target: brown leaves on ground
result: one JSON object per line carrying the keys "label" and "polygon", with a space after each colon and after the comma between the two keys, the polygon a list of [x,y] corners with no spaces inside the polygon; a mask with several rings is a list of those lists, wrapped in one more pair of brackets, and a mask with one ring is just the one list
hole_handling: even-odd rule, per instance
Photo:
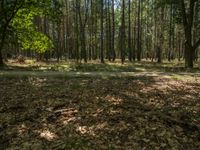
{"label": "brown leaves on ground", "polygon": [[38,78],[20,78],[0,79],[0,104],[0,149],[32,149],[36,150],[45,149],[123,149],[200,149],[200,82],[186,81],[177,81],[170,79],[161,79],[157,77],[136,77],[132,78],[104,79],[97,78],[93,79],[89,78],[64,79]]}

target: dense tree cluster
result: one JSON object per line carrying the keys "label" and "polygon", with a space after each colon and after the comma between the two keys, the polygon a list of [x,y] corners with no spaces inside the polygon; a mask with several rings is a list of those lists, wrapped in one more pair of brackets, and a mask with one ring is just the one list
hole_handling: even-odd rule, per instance
{"label": "dense tree cluster", "polygon": [[175,59],[181,60],[185,60],[186,67],[193,67],[193,62],[198,59],[198,48],[200,44],[200,1],[198,0],[109,0],[45,0],[41,1],[33,0],[2,0],[0,6],[0,16],[4,16],[0,18],[0,63],[3,63],[2,58],[5,59],[10,56],[24,55],[28,57],[36,57],[48,59],[55,58],[59,61],[61,59],[65,59],[81,61],[85,62],[98,59],[103,63],[107,60],[114,61],[119,57],[123,64],[127,58],[130,61],[140,61],[145,58],[160,63],[164,59],[171,61]]}

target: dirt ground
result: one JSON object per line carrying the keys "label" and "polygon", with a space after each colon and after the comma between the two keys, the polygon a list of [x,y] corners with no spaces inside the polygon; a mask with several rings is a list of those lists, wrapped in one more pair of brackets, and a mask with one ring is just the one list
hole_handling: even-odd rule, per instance
{"label": "dirt ground", "polygon": [[180,80],[158,76],[138,75],[139,76],[115,77],[108,76],[102,77],[71,77],[67,78],[61,77],[39,77],[35,76],[17,77],[0,77],[0,149],[17,150],[38,150],[45,149],[43,150],[94,149],[134,149],[138,150],[161,149],[200,149],[200,80]]}

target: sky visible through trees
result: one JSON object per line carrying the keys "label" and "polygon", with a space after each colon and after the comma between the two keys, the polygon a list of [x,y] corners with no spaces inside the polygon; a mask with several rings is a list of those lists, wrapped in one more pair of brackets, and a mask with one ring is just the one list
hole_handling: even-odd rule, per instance
{"label": "sky visible through trees", "polygon": [[200,150],[200,32],[200,0],[0,0],[0,150],[13,150],[17,149],[28,150],[109,150],[113,149],[136,150]]}
{"label": "sky visible through trees", "polygon": [[91,60],[100,60],[103,64],[105,60],[113,61],[120,58],[123,64],[125,60],[134,61],[139,61],[146,59],[160,63],[164,60],[172,61],[176,59],[185,61],[185,67],[193,68],[193,63],[198,60],[199,54],[198,50],[200,42],[199,33],[199,19],[200,14],[199,10],[200,4],[199,0],[183,0],[173,1],[169,0],[165,1],[159,0],[129,0],[125,1],[121,0],[99,0],[95,1],[91,0],[47,0],[41,1],[33,0],[29,1],[25,0],[21,1],[17,0],[3,0],[1,3],[1,35],[0,60],[11,58],[21,55],[39,59],[47,59],[56,58],[58,62],[61,59],[67,59],[87,62]]}

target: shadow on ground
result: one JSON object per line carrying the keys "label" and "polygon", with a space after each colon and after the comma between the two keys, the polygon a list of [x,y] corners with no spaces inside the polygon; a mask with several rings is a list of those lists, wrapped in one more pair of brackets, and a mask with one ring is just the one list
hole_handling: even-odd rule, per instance
{"label": "shadow on ground", "polygon": [[138,76],[139,77],[115,78],[109,78],[105,79],[99,78],[91,78],[69,79],[36,77],[14,78],[8,78],[0,79],[0,93],[1,97],[0,101],[2,105],[0,107],[0,145],[1,149],[44,149],[48,150],[53,149],[127,149],[200,149],[200,102],[200,82],[192,82],[177,81],[170,79],[162,79],[158,77]]}

